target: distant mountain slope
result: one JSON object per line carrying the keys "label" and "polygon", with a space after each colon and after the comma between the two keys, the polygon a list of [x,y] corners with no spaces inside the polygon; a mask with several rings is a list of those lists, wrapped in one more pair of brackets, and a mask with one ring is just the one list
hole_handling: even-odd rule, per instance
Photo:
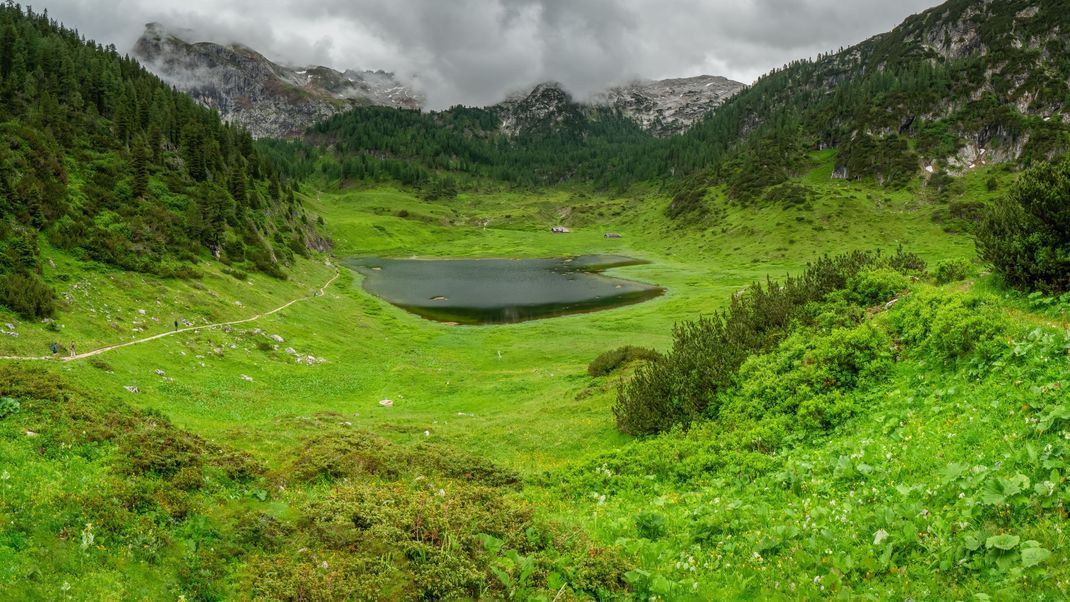
{"label": "distant mountain slope", "polygon": [[[909,18],[894,30],[838,52],[796,62],[765,75],[751,87],[733,97],[715,113],[661,149],[660,171],[686,173],[715,168],[715,180],[728,183],[737,196],[753,196],[797,171],[804,152],[817,148],[837,148],[837,178],[871,178],[886,185],[904,182],[919,173],[962,173],[985,163],[1045,159],[1065,151],[1070,130],[1070,8],[1064,0],[954,0]],[[649,163],[649,150],[638,150],[630,160],[635,165]]]}
{"label": "distant mountain slope", "polygon": [[641,127],[658,135],[669,135],[683,132],[746,87],[744,84],[718,76],[703,75],[688,78],[657,80],[639,80],[611,88],[593,97],[591,103],[604,104],[621,110],[625,115],[639,123]]}
{"label": "distant mountain slope", "polygon": [[148,26],[133,48],[133,54],[150,70],[207,106],[218,110],[225,119],[245,127],[256,137],[291,137],[299,135],[311,124],[359,105],[367,104],[410,109],[421,108],[425,100],[422,95],[399,82],[393,74],[381,71],[338,71],[325,67],[290,68],[273,63],[254,50],[240,45],[224,46],[207,42],[191,43],[153,22]]}
{"label": "distant mountain slope", "polygon": [[554,122],[566,124],[581,114],[591,115],[605,109],[618,112],[624,117],[633,121],[642,129],[656,136],[666,136],[683,132],[723,104],[731,96],[743,89],[745,85],[722,77],[705,75],[686,79],[639,80],[610,88],[585,100],[576,100],[557,82],[543,82],[529,89],[510,94],[504,101],[486,108],[502,117],[502,132],[512,135],[533,124]]}

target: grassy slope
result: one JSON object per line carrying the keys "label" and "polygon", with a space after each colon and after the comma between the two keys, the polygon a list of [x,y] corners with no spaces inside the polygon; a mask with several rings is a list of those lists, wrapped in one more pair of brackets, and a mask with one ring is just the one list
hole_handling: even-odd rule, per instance
{"label": "grassy slope", "polygon": [[[283,451],[302,429],[303,417],[331,411],[358,427],[422,435],[427,429],[522,470],[542,469],[621,444],[608,411],[613,393],[585,376],[586,363],[606,349],[627,343],[665,348],[673,323],[720,308],[734,291],[755,280],[796,270],[820,253],[850,249],[894,248],[901,242],[930,259],[971,254],[971,243],[961,237],[946,237],[929,219],[932,208],[916,202],[910,192],[889,193],[829,180],[825,164],[807,179],[822,193],[812,209],[730,209],[725,221],[707,230],[683,230],[660,215],[666,201],[653,195],[613,199],[572,193],[463,195],[450,203],[425,203],[404,192],[383,189],[317,195],[312,208],[324,215],[337,243],[336,254],[377,254],[399,256],[555,256],[598,252],[620,253],[651,260],[652,264],[619,269],[615,273],[668,287],[669,294],[652,302],[600,313],[500,327],[451,327],[419,319],[362,292],[356,278],[346,275],[326,295],[231,332],[205,331],[199,336],[181,336],[101,355],[110,372],[82,362],[61,369],[96,389],[126,394],[122,387],[134,384],[142,390],[135,403],[162,410],[180,426],[252,449]],[[77,331],[80,351],[92,341],[110,342],[142,334],[107,331],[99,314],[103,306],[120,307],[127,325],[156,297],[166,305],[158,312],[166,328],[172,314],[189,314],[189,307],[213,307],[212,318],[243,316],[301,294],[326,280],[328,268],[306,264],[284,286],[242,285],[225,276],[200,283],[155,288],[152,281],[115,274],[88,277],[97,314],[63,313],[64,340]],[[16,341],[0,340],[0,351],[45,349],[52,333],[26,325]],[[249,333],[255,327],[285,338],[279,353],[258,350],[267,337]],[[282,351],[287,347],[328,360],[313,366],[299,364]],[[548,228],[562,221],[575,227],[572,235],[551,235]],[[376,403],[386,397],[398,401],[392,410],[381,410]],[[605,240],[604,231],[622,231],[622,240]],[[119,291],[132,286],[137,292],[128,296]],[[249,307],[235,308],[239,297]]]}
{"label": "grassy slope", "polygon": [[[215,441],[252,452],[273,467],[283,466],[305,437],[339,427],[375,431],[397,442],[445,441],[487,456],[529,475],[572,464],[627,443],[615,430],[610,409],[614,396],[612,379],[593,380],[585,374],[586,363],[606,349],[627,343],[666,348],[673,323],[722,307],[732,293],[754,280],[798,270],[817,254],[851,249],[894,248],[899,242],[929,259],[972,256],[972,244],[963,236],[947,236],[930,219],[934,206],[918,199],[918,190],[891,193],[862,184],[831,181],[828,157],[819,154],[820,166],[802,180],[819,194],[810,209],[728,207],[725,218],[710,228],[686,227],[666,221],[662,212],[668,200],[653,194],[614,198],[570,192],[465,194],[453,201],[429,203],[392,188],[317,194],[309,201],[325,218],[337,244],[337,254],[532,257],[588,253],[621,253],[651,260],[652,264],[619,269],[618,274],[668,286],[668,295],[645,304],[580,316],[494,327],[454,327],[422,320],[362,292],[357,277],[347,274],[323,296],[229,333],[214,330],[174,337],[105,354],[99,363],[81,362],[50,367],[87,388],[169,415],[176,425]],[[245,317],[303,295],[326,280],[332,270],[318,262],[302,262],[288,283],[257,279],[249,286],[221,274],[197,283],[164,282],[114,272],[90,270],[50,253],[58,267],[45,273],[55,283],[63,272],[90,292],[61,313],[64,340],[77,338],[79,350],[165,329],[172,315],[201,316],[208,321]],[[528,493],[571,521],[582,508],[587,526],[607,544],[624,535],[648,497],[619,500],[611,511],[576,500],[562,502],[536,488]],[[19,324],[20,338],[0,338],[0,352],[40,352],[55,335],[39,325]],[[685,545],[677,539],[671,545],[633,550],[640,566],[661,571]],[[143,333],[132,332],[139,307],[162,320]],[[288,347],[328,360],[314,365],[299,364],[283,350]],[[558,237],[547,230],[560,222],[574,227],[574,234]],[[276,501],[264,507],[283,517],[288,511],[285,502]],[[980,191],[979,174],[962,185],[971,192]],[[377,401],[388,396],[397,402],[391,410],[379,408]],[[100,316],[106,302],[111,313],[118,328]],[[603,239],[605,231],[623,232],[622,240]],[[268,333],[285,337],[276,351]],[[140,387],[138,396],[122,390],[127,384]]]}

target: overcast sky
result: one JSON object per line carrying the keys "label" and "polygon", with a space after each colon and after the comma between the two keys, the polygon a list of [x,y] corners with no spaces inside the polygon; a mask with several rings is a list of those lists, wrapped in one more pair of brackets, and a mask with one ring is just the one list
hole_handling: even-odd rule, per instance
{"label": "overcast sky", "polygon": [[497,102],[508,92],[542,81],[557,80],[579,97],[633,77],[656,79],[704,74],[721,75],[750,84],[759,74],[790,61],[855,43],[892,28],[908,16],[940,3],[935,0],[168,0],[40,0],[28,3],[93,39],[129,50],[147,22],[157,21],[174,30],[185,29],[193,41],[242,42],[278,62],[294,65],[320,64],[340,69],[386,69],[406,78],[415,77],[434,108],[457,104],[484,105]]}

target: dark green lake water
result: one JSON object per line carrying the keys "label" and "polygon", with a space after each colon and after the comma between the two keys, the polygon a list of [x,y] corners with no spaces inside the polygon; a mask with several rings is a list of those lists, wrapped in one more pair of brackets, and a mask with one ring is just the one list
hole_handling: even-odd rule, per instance
{"label": "dark green lake water", "polygon": [[641,264],[645,262],[621,256],[591,255],[572,258],[550,259],[434,259],[349,258],[342,263],[364,275],[364,289],[393,304],[428,319],[466,324],[501,324],[601,310],[646,301],[662,294],[664,289],[648,284],[606,276],[599,272],[609,268]]}

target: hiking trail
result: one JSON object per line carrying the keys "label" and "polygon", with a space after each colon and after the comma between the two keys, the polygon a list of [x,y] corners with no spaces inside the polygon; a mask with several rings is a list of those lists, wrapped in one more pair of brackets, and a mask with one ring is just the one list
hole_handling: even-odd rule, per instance
{"label": "hiking trail", "polygon": [[316,294],[297,298],[271,310],[244,319],[187,327],[117,344],[110,345],[82,353],[64,356],[57,355],[37,356],[0,356],[0,360],[15,361],[58,361],[67,362],[79,360],[99,355],[111,351],[160,339],[171,336],[194,331],[218,328],[252,322],[279,312],[299,302],[322,296],[327,288],[340,276],[340,272],[336,269],[335,274],[322,286],[318,289]]}

